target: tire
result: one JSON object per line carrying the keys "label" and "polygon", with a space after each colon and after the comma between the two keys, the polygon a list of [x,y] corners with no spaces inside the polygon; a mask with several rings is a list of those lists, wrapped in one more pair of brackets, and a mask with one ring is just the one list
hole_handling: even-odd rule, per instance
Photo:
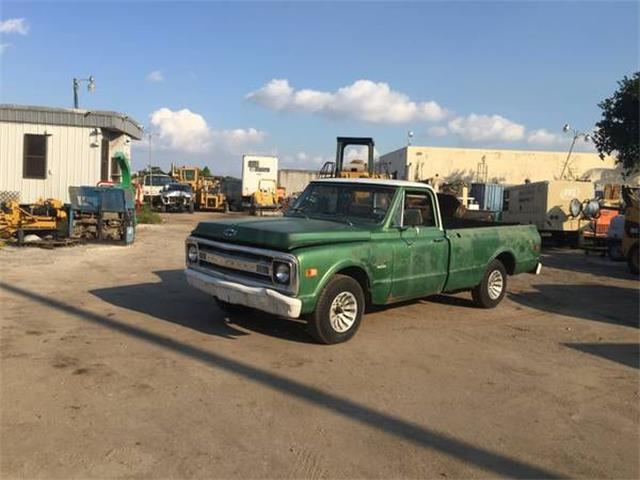
{"label": "tire", "polygon": [[482,282],[472,289],[472,297],[475,304],[479,307],[488,309],[496,307],[503,299],[507,289],[507,274],[503,264],[498,260],[492,260],[487,267]]}
{"label": "tire", "polygon": [[193,214],[195,208],[193,203],[190,203],[188,208],[188,212],[189,214]]}
{"label": "tire", "polygon": [[639,245],[634,245],[630,250],[627,256],[627,262],[629,270],[632,274],[637,275],[640,273],[639,261],[640,247]]}
{"label": "tire", "polygon": [[231,303],[215,298],[215,302],[220,309],[231,316],[236,316],[250,312],[252,309],[244,305],[237,304]]}
{"label": "tire", "polygon": [[[365,296],[362,288],[356,280],[348,276],[337,274],[329,281],[320,294],[315,311],[307,316],[308,331],[319,343],[328,344],[335,344],[347,341],[355,335],[361,323],[365,306]],[[335,311],[341,308],[340,303],[345,310],[340,314]]]}
{"label": "tire", "polygon": [[616,244],[610,243],[607,249],[607,253],[609,257],[612,261],[621,261],[625,259],[623,254],[622,249],[620,244]]}

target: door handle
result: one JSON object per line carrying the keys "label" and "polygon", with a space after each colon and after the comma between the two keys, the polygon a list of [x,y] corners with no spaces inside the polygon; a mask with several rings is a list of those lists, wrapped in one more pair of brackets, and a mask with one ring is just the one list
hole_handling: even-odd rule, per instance
{"label": "door handle", "polygon": [[439,243],[444,241],[446,239],[443,237],[439,238],[437,238],[433,239],[433,243]]}

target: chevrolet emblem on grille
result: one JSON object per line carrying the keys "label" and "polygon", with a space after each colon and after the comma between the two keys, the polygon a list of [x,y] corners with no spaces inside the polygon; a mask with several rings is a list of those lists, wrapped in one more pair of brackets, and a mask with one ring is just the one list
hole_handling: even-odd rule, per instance
{"label": "chevrolet emblem on grille", "polygon": [[229,228],[223,231],[223,236],[226,238],[230,238],[236,235],[237,231],[237,230],[233,228]]}

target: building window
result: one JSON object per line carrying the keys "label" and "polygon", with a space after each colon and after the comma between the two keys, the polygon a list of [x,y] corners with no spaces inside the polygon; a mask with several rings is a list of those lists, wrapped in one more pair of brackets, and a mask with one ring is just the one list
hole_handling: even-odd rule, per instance
{"label": "building window", "polygon": [[23,174],[23,178],[32,179],[46,179],[47,159],[47,135],[25,134],[24,137],[24,151]]}

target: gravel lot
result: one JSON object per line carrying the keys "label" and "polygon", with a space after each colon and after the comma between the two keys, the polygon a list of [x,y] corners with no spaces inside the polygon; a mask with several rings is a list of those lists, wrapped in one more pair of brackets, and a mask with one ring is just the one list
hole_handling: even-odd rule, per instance
{"label": "gravel lot", "polygon": [[88,245],[52,251],[8,248],[0,250],[1,364],[1,478],[92,478],[101,477],[206,478],[479,477],[639,477],[639,432],[638,337],[639,283],[627,273],[626,265],[568,250],[546,252],[542,276],[522,275],[511,279],[508,298],[495,311],[473,309],[469,295],[441,296],[371,312],[353,341],[333,347],[312,344],[302,324],[260,314],[228,320],[208,297],[188,287],[183,278],[183,240],[196,222],[216,214],[166,215],[167,224],[139,227],[137,243],[130,247]]}

